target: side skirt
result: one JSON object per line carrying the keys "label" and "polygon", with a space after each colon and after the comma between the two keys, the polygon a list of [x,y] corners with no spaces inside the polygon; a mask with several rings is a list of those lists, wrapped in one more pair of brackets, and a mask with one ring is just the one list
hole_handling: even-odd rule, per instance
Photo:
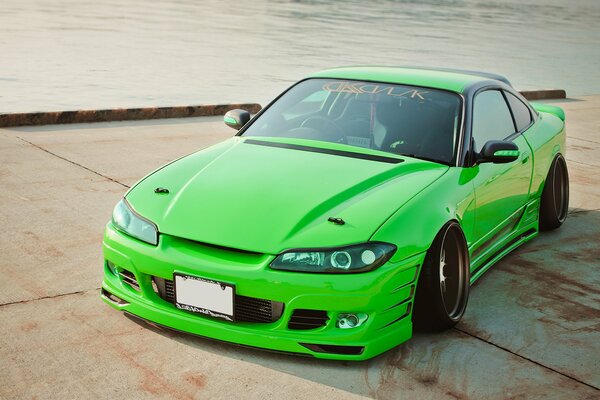
{"label": "side skirt", "polygon": [[[471,276],[470,283],[472,284],[478,279],[493,265],[509,253],[521,245],[537,236],[539,232],[538,221],[539,203],[539,199],[535,199],[504,222],[504,227],[499,229],[485,245],[477,249],[471,254],[475,268],[471,270]],[[519,216],[515,222],[515,215]]]}
{"label": "side skirt", "polygon": [[471,285],[476,281],[492,266],[509,253],[521,245],[537,236],[538,235],[537,224],[529,229],[521,233],[516,235],[511,239],[499,249],[492,253],[482,264],[482,265],[472,272],[470,281]]}

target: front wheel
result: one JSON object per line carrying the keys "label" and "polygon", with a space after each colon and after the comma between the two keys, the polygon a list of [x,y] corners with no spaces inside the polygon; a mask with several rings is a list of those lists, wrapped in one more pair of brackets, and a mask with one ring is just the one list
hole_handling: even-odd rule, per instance
{"label": "front wheel", "polygon": [[547,176],[541,198],[539,218],[539,224],[540,230],[546,231],[555,229],[561,226],[567,217],[569,200],[569,181],[568,172],[565,160],[559,153],[555,158],[551,166]]}
{"label": "front wheel", "polygon": [[415,297],[415,306],[413,314],[413,322],[417,330],[440,331],[450,328],[459,322],[465,312],[468,298],[470,282],[469,260],[465,237],[458,223],[450,222],[441,229],[427,253],[418,282]]}

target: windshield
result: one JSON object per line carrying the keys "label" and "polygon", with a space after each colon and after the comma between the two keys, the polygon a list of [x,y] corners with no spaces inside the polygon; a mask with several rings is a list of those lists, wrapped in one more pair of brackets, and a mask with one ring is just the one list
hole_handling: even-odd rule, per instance
{"label": "windshield", "polygon": [[283,95],[243,132],[242,136],[257,137],[280,137],[306,139],[339,143],[449,164],[453,158],[459,132],[460,100],[458,95],[440,90],[383,83],[343,80],[321,79],[308,79],[297,84]]}

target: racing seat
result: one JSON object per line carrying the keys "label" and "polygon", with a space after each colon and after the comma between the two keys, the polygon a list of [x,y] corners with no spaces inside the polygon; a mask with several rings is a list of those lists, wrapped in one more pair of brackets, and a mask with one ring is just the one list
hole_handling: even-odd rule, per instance
{"label": "racing seat", "polygon": [[[336,122],[339,125],[343,132],[347,142],[351,142],[350,138],[367,139],[369,142],[373,139],[370,131],[370,124],[371,102],[366,99],[357,96],[348,100],[348,102],[341,115]],[[371,145],[362,147],[372,147]]]}
{"label": "racing seat", "polygon": [[380,123],[386,127],[386,133],[381,146],[382,150],[398,154],[411,155],[437,160],[448,161],[452,158],[454,144],[453,129],[453,113],[449,110],[434,104],[424,104],[412,99],[404,98],[399,106],[392,103],[382,103],[377,115]]}
{"label": "racing seat", "polygon": [[417,154],[423,139],[422,133],[424,129],[424,122],[421,117],[420,105],[416,100],[404,99],[400,102],[396,101],[389,101],[378,103],[377,112],[377,121],[384,127],[385,131],[381,145],[381,150],[399,154]]}

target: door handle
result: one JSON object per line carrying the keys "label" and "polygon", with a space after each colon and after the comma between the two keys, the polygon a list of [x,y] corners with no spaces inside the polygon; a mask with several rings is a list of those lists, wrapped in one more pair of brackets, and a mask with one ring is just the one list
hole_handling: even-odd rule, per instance
{"label": "door handle", "polygon": [[521,160],[522,164],[523,164],[527,163],[528,159],[529,161],[530,153],[523,153],[522,162]]}

